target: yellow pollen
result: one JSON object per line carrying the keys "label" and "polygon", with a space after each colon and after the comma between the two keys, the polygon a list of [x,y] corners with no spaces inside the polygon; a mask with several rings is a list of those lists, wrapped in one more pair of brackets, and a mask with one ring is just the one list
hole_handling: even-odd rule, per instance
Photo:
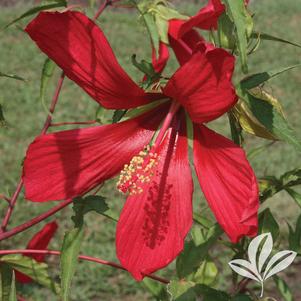
{"label": "yellow pollen", "polygon": [[120,174],[119,180],[117,184],[117,189],[124,193],[129,192],[130,195],[141,194],[143,190],[140,184],[149,183],[154,174],[153,170],[157,167],[159,158],[157,153],[154,153],[148,144],[142,151],[140,151],[138,155],[134,156],[131,160],[129,164],[125,164],[123,169]]}

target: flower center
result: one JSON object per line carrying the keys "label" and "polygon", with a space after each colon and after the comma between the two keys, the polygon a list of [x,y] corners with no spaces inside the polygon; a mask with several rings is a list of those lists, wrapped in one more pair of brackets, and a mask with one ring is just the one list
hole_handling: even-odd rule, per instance
{"label": "flower center", "polygon": [[149,183],[154,175],[155,169],[158,164],[159,159],[158,154],[151,149],[148,144],[142,151],[140,151],[138,155],[134,156],[131,160],[129,164],[126,164],[121,172],[117,185],[117,189],[124,193],[129,192],[130,195],[138,194],[143,192],[142,185],[144,183]]}
{"label": "flower center", "polygon": [[159,158],[157,151],[159,146],[163,140],[166,132],[169,128],[173,118],[180,108],[180,104],[174,101],[173,101],[167,114],[153,146],[151,148],[149,145],[145,146],[143,150],[137,155],[132,158],[129,164],[126,164],[121,172],[117,185],[117,189],[124,193],[129,192],[130,195],[139,194],[143,192],[143,188],[142,187],[143,183],[149,183],[151,179],[155,174],[155,170],[158,164]]}

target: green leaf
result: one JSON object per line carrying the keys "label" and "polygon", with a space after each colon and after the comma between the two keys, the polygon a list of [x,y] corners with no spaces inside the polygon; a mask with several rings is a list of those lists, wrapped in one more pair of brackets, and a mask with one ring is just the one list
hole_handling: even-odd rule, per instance
{"label": "green leaf", "polygon": [[244,79],[240,82],[240,89],[247,90],[257,87],[267,81],[285,72],[295,68],[301,66],[301,64],[297,64],[290,66],[281,68],[276,70],[268,71],[251,75]]}
{"label": "green leaf", "polygon": [[277,107],[273,104],[264,99],[259,98],[253,95],[249,92],[241,89],[237,89],[237,93],[241,99],[242,99],[247,103],[248,107],[251,111],[255,118],[268,130],[275,136],[279,139],[287,142],[294,146],[297,150],[301,151],[301,143],[296,136],[295,132],[290,126]]}
{"label": "green leaf", "polygon": [[208,286],[200,284],[193,283],[195,282],[179,280],[181,281],[171,281],[168,287],[168,291],[171,295],[173,301],[195,301],[200,300],[200,296],[203,296],[202,301],[230,301],[230,296],[223,292],[214,289]]}
{"label": "green leaf", "polygon": [[148,278],[144,278],[143,280],[143,284],[145,285],[148,290],[156,300],[161,301],[169,301],[170,299],[170,297],[166,289],[166,285],[164,285],[152,279]]}
{"label": "green leaf", "polygon": [[67,1],[63,0],[56,0],[49,4],[37,6],[32,8],[28,10],[20,16],[12,21],[4,27],[4,29],[8,28],[8,27],[26,17],[28,17],[41,11],[59,7],[66,7],[67,5]]}
{"label": "green leaf", "polygon": [[159,50],[159,46],[160,38],[158,30],[154,16],[150,13],[143,13],[142,16],[143,19],[150,36],[152,43],[156,53],[156,56],[158,56]]}
{"label": "green leaf", "polygon": [[231,137],[234,143],[240,146],[242,146],[244,140],[242,132],[242,128],[240,123],[238,119],[235,115],[235,108],[228,112],[228,117],[230,125],[231,135]]}
{"label": "green leaf", "polygon": [[276,37],[266,33],[258,32],[254,32],[251,34],[251,38],[256,39],[261,38],[259,39],[273,41],[288,44],[301,48],[301,44],[300,44],[293,42],[287,40],[282,38]]}
{"label": "green leaf", "polygon": [[116,110],[115,109],[112,120],[114,124],[115,123],[116,123],[120,121],[127,112],[127,110],[118,110],[120,109]]}
{"label": "green leaf", "polygon": [[73,209],[76,214],[76,216],[84,215],[90,211],[94,211],[109,218],[114,221],[118,221],[118,214],[110,209],[106,202],[104,197],[95,195],[91,195],[84,198],[76,198],[74,201],[73,205]]}
{"label": "green leaf", "polygon": [[69,301],[69,296],[71,285],[72,279],[75,273],[76,268],[78,263],[78,256],[79,254],[84,232],[83,229],[83,224],[77,226],[73,229],[65,234],[62,246],[60,259],[61,273],[61,296],[63,301]]}
{"label": "green leaf", "polygon": [[280,180],[281,180],[284,186],[289,187],[301,184],[301,168],[297,168],[287,172],[281,176]]}
{"label": "green leaf", "polygon": [[206,257],[210,248],[217,240],[222,233],[222,231],[218,224],[213,225],[207,233],[206,237],[202,244],[196,245],[195,241],[191,240],[185,243],[184,251],[178,256],[176,263],[177,273],[180,279],[188,276],[196,271],[199,267],[201,263]]}
{"label": "green leaf", "polygon": [[274,241],[276,241],[278,237],[280,232],[278,223],[277,222],[271,212],[269,208],[267,208],[259,214],[259,233],[261,234],[270,232],[272,235]]}
{"label": "green leaf", "polygon": [[218,270],[214,262],[208,257],[202,262],[200,266],[196,272],[193,277],[193,281],[199,284],[204,284],[210,286],[212,286],[215,282],[217,278],[218,272]]}
{"label": "green leaf", "polygon": [[13,270],[9,265],[5,263],[1,263],[0,268],[0,279],[1,281],[0,300],[5,301],[10,300],[11,290],[11,288],[13,280]]}
{"label": "green leaf", "polygon": [[295,300],[291,291],[287,284],[284,280],[279,277],[275,275],[274,277],[273,275],[273,279],[279,292],[283,298],[283,301],[293,301]]}
{"label": "green leaf", "polygon": [[223,0],[223,1],[227,8],[226,12],[229,17],[235,26],[235,32],[237,45],[241,61],[242,69],[244,73],[248,73],[247,56],[248,38],[252,31],[253,27],[253,21],[251,16],[246,8],[243,0]]}
{"label": "green leaf", "polygon": [[46,58],[42,70],[40,88],[40,100],[47,113],[49,113],[49,111],[45,103],[45,96],[48,84],[54,73],[54,72],[56,65],[53,61],[48,58]]}
{"label": "green leaf", "polygon": [[4,262],[14,269],[28,276],[36,282],[43,286],[47,287],[51,289],[56,293],[59,293],[59,288],[55,282],[50,278],[48,271],[48,265],[42,262],[38,262],[32,258],[18,254],[14,255],[7,255],[0,257],[0,263]]}
{"label": "green leaf", "polygon": [[286,190],[289,194],[296,202],[299,207],[301,207],[301,194],[290,188],[286,188]]}
{"label": "green leaf", "polygon": [[234,50],[236,45],[235,40],[235,26],[234,24],[226,13],[224,13],[219,17],[218,22],[218,34],[219,46],[225,48]]}
{"label": "green leaf", "polygon": [[22,81],[26,81],[24,78],[17,75],[12,74],[8,74],[1,72],[0,73],[0,77],[5,77],[14,79]]}
{"label": "green leaf", "polygon": [[[15,274],[13,271],[13,275],[11,284],[11,288],[10,292],[9,301],[17,301],[16,283],[15,278]],[[3,301],[5,301],[4,299]]]}
{"label": "green leaf", "polygon": [[289,230],[289,234],[288,238],[289,244],[289,248],[294,251],[299,252],[301,251],[301,216],[300,214],[296,223],[296,229],[295,231],[289,223],[287,223]]}

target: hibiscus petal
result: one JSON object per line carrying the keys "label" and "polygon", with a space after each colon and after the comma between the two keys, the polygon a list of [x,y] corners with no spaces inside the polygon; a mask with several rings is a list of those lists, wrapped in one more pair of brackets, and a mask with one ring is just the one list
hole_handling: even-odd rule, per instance
{"label": "hibiscus petal", "polygon": [[159,51],[159,55],[157,59],[155,47],[152,50],[152,62],[154,69],[157,73],[161,73],[164,69],[166,65],[169,58],[169,51],[167,45],[162,42],[160,42]]}
{"label": "hibiscus petal", "polygon": [[141,185],[143,192],[140,194],[129,196],[123,209],[117,226],[116,243],[117,255],[121,263],[133,276],[137,280],[142,280],[144,276],[166,266],[180,253],[183,248],[185,238],[192,224],[192,195],[193,189],[191,173],[188,160],[188,150],[187,139],[184,132],[178,134],[174,128],[168,134],[160,147],[159,152],[160,159],[155,174],[150,183]]}
{"label": "hibiscus petal", "polygon": [[215,48],[209,44],[201,43],[188,62],[179,68],[169,81],[163,90],[164,94],[180,102],[185,107],[193,121],[197,123],[207,122],[215,119],[227,112],[235,103],[237,99],[233,85],[231,81],[235,62],[235,58],[226,51],[220,48]]}
{"label": "hibiscus petal", "polygon": [[151,100],[159,98],[158,94],[147,94],[129,77],[119,64],[105,36],[99,27],[95,23],[80,12],[75,12],[69,11],[64,13],[54,12],[42,12],[27,26],[25,30],[41,49],[45,53],[62,68],[67,76],[75,82],[93,98],[103,106],[112,109],[127,109],[146,104]]}
{"label": "hibiscus petal", "polygon": [[190,31],[183,35],[184,36],[180,39],[175,39],[171,36],[169,36],[169,38],[170,44],[173,49],[177,59],[180,64],[181,65],[185,64],[191,57],[193,53],[193,50],[197,47],[200,42],[204,41],[203,37],[202,37],[194,30],[190,30]]}
{"label": "hibiscus petal", "polygon": [[32,201],[41,202],[51,200],[59,200],[72,198],[81,195],[90,190],[105,180],[114,176],[122,169],[124,164],[128,163],[133,156],[143,149],[149,142],[164,116],[169,107],[166,103],[148,112],[133,119],[123,122],[114,124],[59,132],[40,136],[29,146],[24,163],[23,176],[25,187],[25,197]]}
{"label": "hibiscus petal", "polygon": [[[47,248],[50,241],[53,237],[56,232],[58,227],[57,223],[54,221],[45,225],[40,231],[35,234],[29,242],[26,249],[44,250]],[[26,275],[20,272],[16,271],[15,272],[16,278],[18,282],[23,283],[23,284],[32,282],[32,279]],[[39,262],[41,262],[45,259],[45,254],[27,254],[23,256],[27,256],[32,258]]]}
{"label": "hibiscus petal", "polygon": [[230,238],[232,242],[237,242],[243,235],[254,236],[257,234],[258,223],[257,216],[259,205],[258,188],[256,178],[254,173],[246,158],[244,151],[230,140],[218,134],[204,126],[194,125],[194,163],[196,172],[203,192],[218,222]]}
{"label": "hibiscus petal", "polygon": [[225,8],[223,4],[222,4],[220,0],[209,0],[207,5],[200,10],[196,15],[191,17],[190,19],[186,21],[174,19],[170,21],[170,28],[169,32],[175,39],[179,39],[186,33],[190,31],[193,27],[197,27],[204,30],[209,30],[217,28],[217,22],[220,15],[224,12]]}

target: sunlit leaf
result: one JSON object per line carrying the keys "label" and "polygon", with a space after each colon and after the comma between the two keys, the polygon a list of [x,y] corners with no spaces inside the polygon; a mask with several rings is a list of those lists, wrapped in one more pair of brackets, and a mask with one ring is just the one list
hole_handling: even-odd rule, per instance
{"label": "sunlit leaf", "polygon": [[40,86],[40,100],[47,113],[49,113],[48,109],[45,103],[45,96],[46,92],[49,82],[52,77],[53,76],[56,65],[53,61],[48,58],[46,58],[42,70]]}
{"label": "sunlit leaf", "polygon": [[226,6],[226,12],[235,26],[235,30],[236,40],[241,61],[242,69],[244,73],[248,73],[247,56],[248,38],[252,31],[253,27],[253,21],[251,16],[245,6],[244,0],[222,0]]}
{"label": "sunlit leaf", "polygon": [[217,224],[210,228],[204,241],[204,242],[198,245],[192,240],[185,243],[184,251],[177,257],[176,265],[177,269],[177,273],[180,278],[183,278],[196,271],[200,265],[207,255],[210,248],[216,241],[222,233],[221,228]]}
{"label": "sunlit leaf", "polygon": [[38,262],[32,258],[27,256],[20,255],[19,253],[15,255],[7,255],[0,257],[0,263],[4,262],[14,269],[30,277],[34,281],[42,285],[51,289],[58,294],[59,290],[57,284],[50,278],[48,271],[48,265],[42,262]]}

